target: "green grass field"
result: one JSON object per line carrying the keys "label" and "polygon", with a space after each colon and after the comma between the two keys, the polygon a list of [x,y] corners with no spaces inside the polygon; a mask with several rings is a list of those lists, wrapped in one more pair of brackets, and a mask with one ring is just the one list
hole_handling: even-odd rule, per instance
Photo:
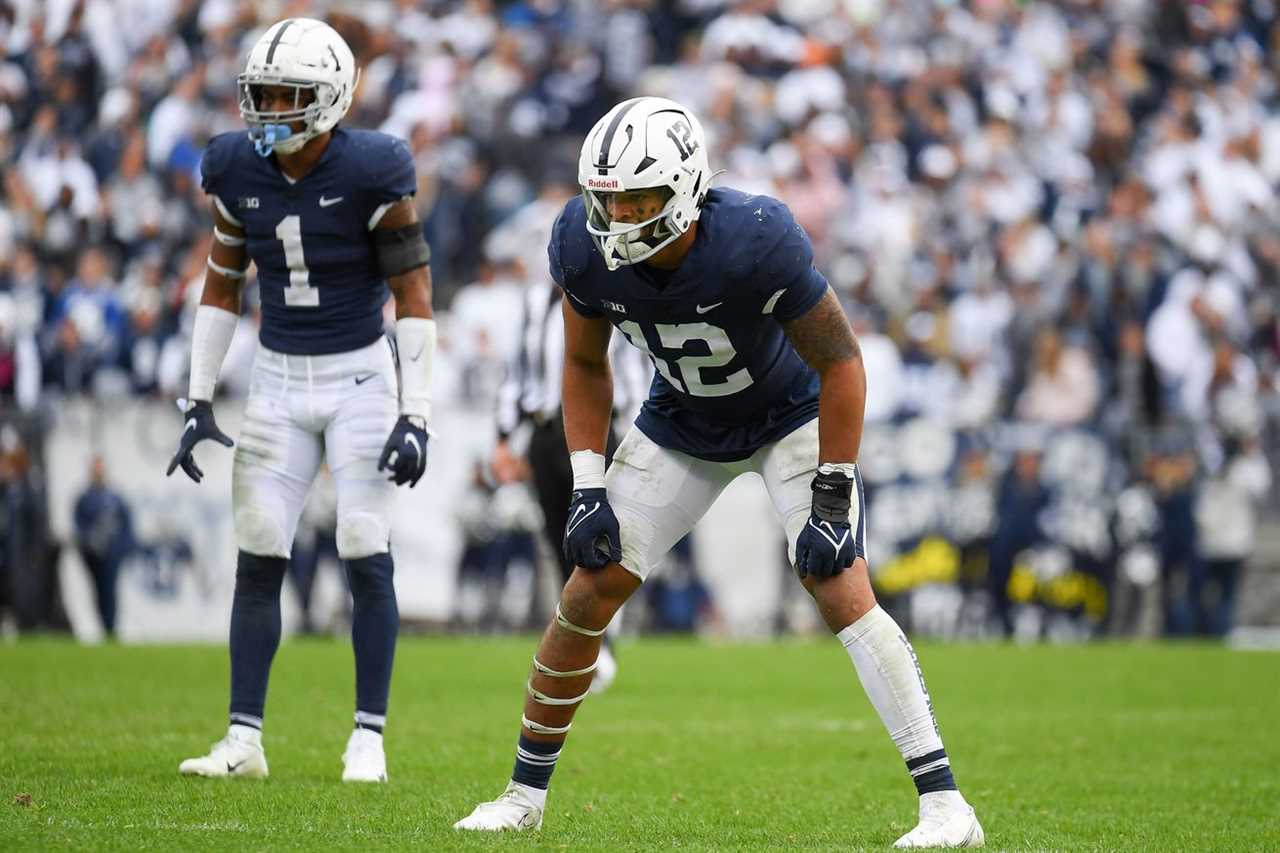
{"label": "green grass field", "polygon": [[[399,647],[387,740],[391,785],[351,787],[338,782],[351,711],[351,654],[344,642],[294,641],[282,647],[274,669],[265,740],[272,775],[266,782],[182,779],[175,773],[179,759],[202,752],[223,733],[228,668],[225,650],[217,647],[79,647],[66,642],[36,641],[0,647],[0,850],[470,849],[629,850],[811,849],[884,850],[914,823],[915,792],[839,646],[832,641],[723,646],[646,639],[623,647],[621,676],[611,692],[586,702],[554,779],[543,831],[531,836],[459,836],[449,827],[478,801],[499,794],[509,775],[532,639],[411,638]],[[1057,647],[923,646],[919,649],[958,780],[983,821],[990,848],[1022,850],[1280,850],[1280,656],[1195,645]]]}

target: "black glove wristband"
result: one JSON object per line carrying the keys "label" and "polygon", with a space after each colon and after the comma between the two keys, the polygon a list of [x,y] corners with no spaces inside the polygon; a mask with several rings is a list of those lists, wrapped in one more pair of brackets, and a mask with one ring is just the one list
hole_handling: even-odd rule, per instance
{"label": "black glove wristband", "polygon": [[813,515],[823,521],[834,523],[848,523],[853,484],[853,480],[840,472],[826,473],[818,472],[814,478],[810,487],[813,493],[812,506]]}

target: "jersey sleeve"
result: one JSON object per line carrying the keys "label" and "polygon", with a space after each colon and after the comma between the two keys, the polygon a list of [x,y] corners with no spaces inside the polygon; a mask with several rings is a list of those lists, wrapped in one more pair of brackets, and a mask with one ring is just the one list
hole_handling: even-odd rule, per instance
{"label": "jersey sleeve", "polygon": [[199,167],[203,191],[215,200],[222,214],[231,224],[239,226],[242,224],[236,215],[236,200],[231,182],[228,177],[232,171],[231,162],[234,156],[233,147],[236,135],[231,133],[216,135],[209,142],[202,155]]}
{"label": "jersey sleeve", "polygon": [[376,221],[388,206],[401,199],[415,195],[417,188],[416,168],[412,154],[404,140],[387,135],[382,135],[376,150],[368,153],[372,155],[368,172],[368,182],[365,189],[365,207],[370,229],[376,225]]}
{"label": "jersey sleeve", "polygon": [[555,221],[548,245],[549,272],[553,280],[566,294],[568,304],[583,317],[594,318],[605,316],[604,312],[589,305],[580,293],[574,293],[585,265],[581,244],[585,235],[585,229],[581,222],[576,222],[577,229],[582,233],[574,233],[575,219],[574,203],[581,204],[580,199],[573,199],[567,204]]}
{"label": "jersey sleeve", "polygon": [[813,263],[813,249],[809,237],[784,204],[772,199],[762,223],[762,254],[758,257],[756,266],[758,291],[764,299],[763,313],[771,314],[780,322],[788,322],[802,316],[824,296],[828,288],[827,280]]}

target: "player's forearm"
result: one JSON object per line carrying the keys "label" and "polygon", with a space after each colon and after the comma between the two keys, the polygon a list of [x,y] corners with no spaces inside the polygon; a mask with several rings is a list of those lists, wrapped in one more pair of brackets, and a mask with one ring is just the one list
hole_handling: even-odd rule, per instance
{"label": "player's forearm", "polygon": [[588,450],[601,455],[605,452],[612,410],[613,384],[608,362],[590,363],[569,357],[565,361],[563,373],[563,410],[567,448],[570,452]]}
{"label": "player's forearm", "polygon": [[409,317],[428,319],[433,318],[432,305],[432,289],[429,268],[420,267],[387,280],[394,297],[397,320]]}
{"label": "player's forearm", "polygon": [[238,298],[229,308],[227,300],[208,299],[210,290],[208,286],[197,309],[192,331],[188,399],[192,401],[212,401],[218,376],[235,333],[239,318],[238,309],[239,305]]}
{"label": "player's forearm", "polygon": [[865,371],[860,357],[832,363],[820,375],[821,388],[819,399],[819,463],[848,463],[857,461],[862,431],[866,392]]}
{"label": "player's forearm", "polygon": [[425,264],[388,277],[388,285],[395,299],[396,315],[396,340],[400,358],[401,398],[401,414],[429,419],[431,408],[431,385],[437,334],[431,303],[432,296],[430,270]]}
{"label": "player's forearm", "polygon": [[[240,311],[243,274],[238,278],[226,275],[215,268],[215,264],[239,273],[239,268],[232,264],[233,259],[218,258],[216,251],[210,257],[199,305],[222,309],[238,315]],[[219,263],[220,260],[229,262],[226,264]],[[239,261],[243,265],[243,258]]]}

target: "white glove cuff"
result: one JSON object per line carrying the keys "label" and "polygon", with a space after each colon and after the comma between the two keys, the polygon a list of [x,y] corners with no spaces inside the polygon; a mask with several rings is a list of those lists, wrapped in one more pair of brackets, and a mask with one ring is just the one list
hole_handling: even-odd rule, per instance
{"label": "white glove cuff", "polygon": [[235,333],[240,315],[211,305],[198,305],[193,326],[191,349],[191,365],[188,397],[193,401],[197,400],[212,401],[218,375]]}
{"label": "white glove cuff", "polygon": [[573,472],[573,486],[575,490],[591,488],[604,488],[606,461],[604,456],[591,450],[581,450],[570,453],[570,459]]}
{"label": "white glove cuff", "polygon": [[431,404],[431,378],[437,338],[436,322],[432,319],[416,317],[405,317],[396,321],[396,339],[400,360],[401,382],[401,414],[417,416],[429,419]]}

